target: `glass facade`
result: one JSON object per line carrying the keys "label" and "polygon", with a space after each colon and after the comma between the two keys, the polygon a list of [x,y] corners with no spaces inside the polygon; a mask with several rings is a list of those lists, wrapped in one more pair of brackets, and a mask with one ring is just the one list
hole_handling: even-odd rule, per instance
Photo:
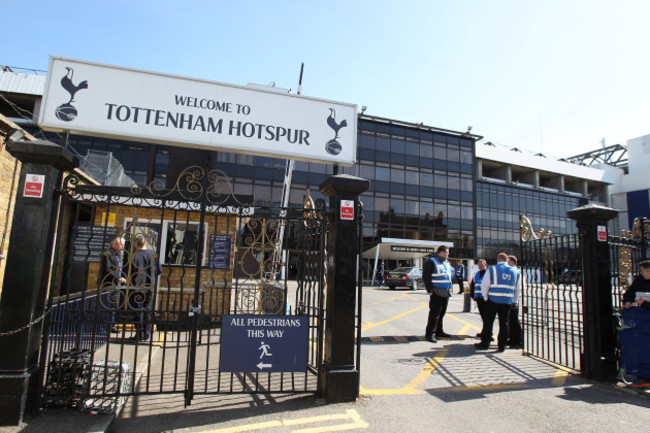
{"label": "glass facade", "polygon": [[567,218],[566,212],[583,204],[583,199],[574,195],[570,195],[540,191],[529,188],[484,182],[477,182],[476,209],[477,243],[477,258],[483,258],[492,262],[501,251],[516,255],[520,248],[519,235],[519,222],[521,214],[527,215],[536,230],[542,228],[549,230],[555,234],[569,234],[577,232],[575,222]]}
{"label": "glass facade", "polygon": [[[576,233],[575,224],[565,216],[567,211],[587,203],[579,194],[550,192],[493,181],[475,179],[475,143],[470,137],[413,124],[398,123],[385,119],[360,118],[358,125],[358,163],[351,167],[339,167],[338,172],[370,179],[370,189],[361,195],[365,215],[363,231],[365,248],[369,248],[383,237],[405,239],[453,242],[452,257],[467,259],[485,258],[491,260],[501,251],[517,253],[519,246],[519,218],[522,213],[529,217],[536,229],[541,228],[560,234]],[[174,182],[168,174],[183,171],[181,165],[203,163],[206,151],[180,149],[185,158],[181,161],[174,157],[174,147],[86,136],[70,136],[68,142],[70,148],[82,158],[88,150],[108,151],[123,164],[125,173],[139,183],[148,183],[156,179]],[[276,204],[280,203],[286,166],[285,159],[213,151],[210,157],[213,165],[231,178],[234,194],[254,195],[258,200],[270,200]],[[335,172],[334,166],[324,164],[296,161],[292,179],[290,202],[292,206],[301,206],[307,190],[314,199],[326,199],[318,190],[321,183]],[[61,140],[58,136],[47,137],[56,142]]]}
{"label": "glass facade", "polygon": [[454,134],[447,134],[415,125],[395,125],[389,122],[360,119],[358,130],[358,162],[356,175],[371,180],[370,189],[361,195],[365,215],[363,233],[365,241],[369,246],[384,237],[419,240],[432,240],[453,242],[455,247],[450,253],[456,258],[473,258],[475,242],[473,205],[474,201],[474,140]]}

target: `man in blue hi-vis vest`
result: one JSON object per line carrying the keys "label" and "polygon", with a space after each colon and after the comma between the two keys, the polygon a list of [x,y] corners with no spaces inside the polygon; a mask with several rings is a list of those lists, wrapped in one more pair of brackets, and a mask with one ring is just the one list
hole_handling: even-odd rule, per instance
{"label": "man in blue hi-vis vest", "polygon": [[497,315],[499,319],[498,352],[504,352],[508,339],[508,320],[511,307],[513,303],[517,301],[521,293],[517,285],[517,271],[507,263],[508,259],[508,255],[502,252],[497,255],[497,264],[489,267],[482,280],[481,287],[483,297],[486,301],[484,328],[481,337],[481,342],[475,344],[476,349],[485,350],[489,349],[490,342],[492,337],[494,320]]}
{"label": "man in blue hi-vis vest", "polygon": [[430,297],[429,302],[429,312],[428,319],[425,331],[425,340],[436,343],[438,338],[449,338],[452,336],[444,332],[443,327],[443,319],[446,312],[449,299],[453,292],[453,284],[454,270],[447,260],[449,253],[448,247],[443,245],[438,248],[435,255],[433,255],[426,260],[423,266],[423,280],[426,289]]}
{"label": "man in blue hi-vis vest", "polygon": [[[485,323],[485,308],[486,302],[482,295],[481,285],[483,278],[487,271],[487,264],[486,260],[481,258],[477,261],[479,270],[475,274],[470,283],[470,293],[473,299],[477,304],[478,310],[483,323]],[[475,335],[478,337],[482,337],[482,332]]]}

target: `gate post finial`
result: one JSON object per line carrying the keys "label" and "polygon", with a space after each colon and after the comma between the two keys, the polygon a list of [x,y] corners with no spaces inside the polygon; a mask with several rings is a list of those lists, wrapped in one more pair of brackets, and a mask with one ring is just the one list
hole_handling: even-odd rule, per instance
{"label": "gate post finial", "polygon": [[365,179],[347,175],[336,175],[325,180],[320,186],[320,191],[329,197],[330,202],[329,206],[330,210],[327,249],[327,285],[324,359],[319,380],[319,388],[323,397],[329,402],[354,401],[359,394],[359,371],[355,362],[355,330],[356,307],[357,267],[359,251],[359,213],[361,209],[359,195],[368,189],[370,182]]}

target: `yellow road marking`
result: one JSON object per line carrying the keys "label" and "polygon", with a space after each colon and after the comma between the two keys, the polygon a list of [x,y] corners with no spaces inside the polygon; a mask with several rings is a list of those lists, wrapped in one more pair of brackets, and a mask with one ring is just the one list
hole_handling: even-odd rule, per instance
{"label": "yellow road marking", "polygon": [[422,309],[426,307],[425,306],[421,306],[403,313],[383,321],[368,325],[362,328],[362,331],[366,331],[377,326],[384,324],[405,316],[414,312]]}
{"label": "yellow road marking", "polygon": [[440,353],[433,358],[429,360],[425,366],[416,377],[416,378],[401,389],[366,389],[360,386],[360,394],[365,395],[387,395],[410,394],[422,393],[424,391],[415,388],[427,379],[440,364],[442,360],[448,355],[448,349],[442,349]]}
{"label": "yellow road marking", "polygon": [[321,426],[292,430],[292,433],[314,433],[349,430],[369,427],[368,423],[364,421],[356,411],[352,409],[348,409],[344,413],[318,416],[294,419],[278,420],[274,420],[258,423],[200,432],[203,433],[237,433],[268,429],[273,427],[294,426],[299,426],[305,424],[343,420],[344,421],[350,420],[352,422],[327,426]]}
{"label": "yellow road marking", "polygon": [[551,382],[553,386],[564,386],[564,385],[569,374],[569,371],[564,369],[558,369],[558,370],[555,374]]}
{"label": "yellow road marking", "polygon": [[486,390],[509,389],[516,389],[525,388],[529,385],[521,384],[487,384],[485,385],[477,385],[459,386],[455,387],[445,388],[445,390],[459,391],[474,390]]}
{"label": "yellow road marking", "polygon": [[413,380],[403,388],[413,390],[428,378],[439,365],[442,360],[446,357],[448,353],[448,349],[443,349],[440,353],[430,360],[427,364]]}
{"label": "yellow road marking", "polygon": [[157,346],[162,346],[166,338],[166,332],[161,332],[159,336],[159,338],[156,342],[152,343],[152,345]]}
{"label": "yellow road marking", "polygon": [[363,304],[366,306],[369,306],[378,304],[386,302],[405,297],[407,297],[407,294],[402,294],[391,298],[385,299],[371,303],[367,304]]}

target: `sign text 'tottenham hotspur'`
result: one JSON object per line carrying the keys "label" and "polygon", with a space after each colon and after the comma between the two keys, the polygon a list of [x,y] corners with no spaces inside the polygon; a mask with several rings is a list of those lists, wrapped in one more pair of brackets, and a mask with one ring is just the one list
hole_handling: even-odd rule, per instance
{"label": "sign text 'tottenham hotspur'", "polygon": [[212,151],[234,152],[243,154],[350,166],[356,164],[357,116],[357,105],[263,89],[239,86],[191,78],[181,77],[51,56],[39,116],[39,126],[45,130],[129,140]]}
{"label": "sign text 'tottenham hotspur'", "polygon": [[[199,115],[182,112],[174,112],[151,108],[105,103],[107,120],[157,126],[161,127],[183,129],[236,136],[277,142],[284,141],[293,144],[300,144],[309,145],[310,131],[283,126],[231,120],[224,123],[224,119],[206,115]],[[175,102],[177,106],[203,109],[209,111],[229,113],[234,113],[247,116],[253,111],[249,105],[226,102],[189,96],[175,95]]]}

